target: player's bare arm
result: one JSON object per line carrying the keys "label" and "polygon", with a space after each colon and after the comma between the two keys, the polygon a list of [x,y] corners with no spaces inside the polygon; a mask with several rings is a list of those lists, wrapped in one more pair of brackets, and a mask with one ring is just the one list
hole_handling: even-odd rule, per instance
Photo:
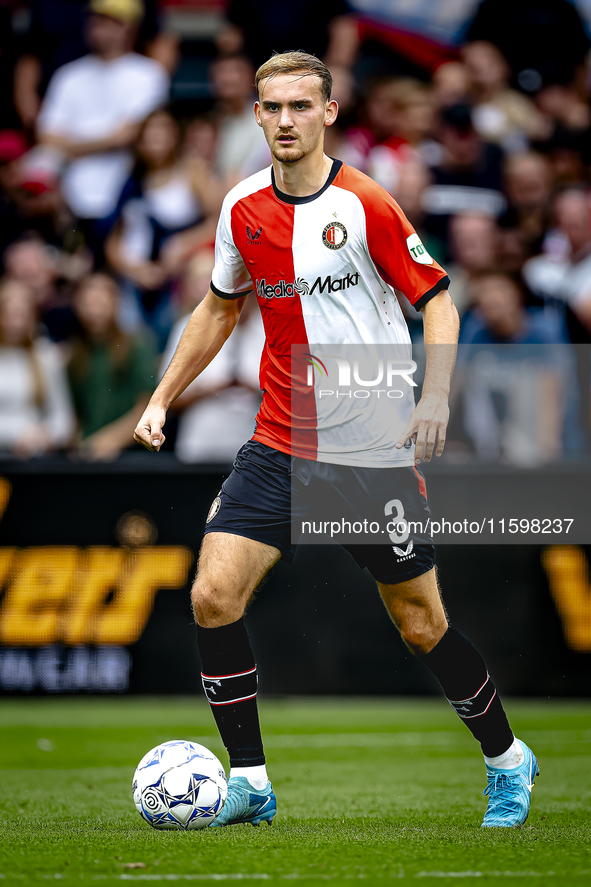
{"label": "player's bare arm", "polygon": [[416,436],[415,463],[430,462],[435,449],[435,456],[441,456],[444,448],[449,417],[448,401],[452,375],[455,363],[459,330],[459,319],[457,311],[448,291],[444,290],[430,300],[422,310],[424,326],[424,337],[427,361],[422,395],[396,445],[398,449],[411,437]]}
{"label": "player's bare arm", "polygon": [[218,353],[236,325],[247,295],[230,300],[219,298],[210,289],[205,299],[194,311],[182,336],[169,367],[151,398],[134,432],[134,440],[153,452],[158,452],[165,439],[162,431],[169,406],[208,365]]}

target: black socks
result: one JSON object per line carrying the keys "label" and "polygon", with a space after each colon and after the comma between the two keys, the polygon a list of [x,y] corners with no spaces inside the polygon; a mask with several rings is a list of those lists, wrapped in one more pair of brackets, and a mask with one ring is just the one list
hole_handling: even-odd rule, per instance
{"label": "black socks", "polygon": [[482,658],[469,641],[450,626],[438,644],[428,654],[418,655],[439,681],[448,700],[453,708],[480,743],[484,754],[489,758],[503,754],[510,747],[514,738],[501,703]]}
{"label": "black socks", "polygon": [[[259,766],[265,763],[257,707],[257,670],[244,623],[241,619],[229,625],[211,629],[198,627],[198,639],[203,668],[202,677],[204,690],[223,741],[229,754],[231,767]],[[447,698],[453,708],[480,743],[484,754],[488,757],[502,755],[511,745],[514,738],[498,695],[481,657],[468,640],[450,626],[445,634],[432,651],[418,656],[438,679]]]}
{"label": "black socks", "polygon": [[244,623],[242,619],[231,624],[217,628],[203,628],[197,625],[199,650],[202,662],[202,680],[205,694],[210,704],[220,734],[229,754],[231,767],[257,766],[265,763],[256,700],[258,679],[256,666]]}

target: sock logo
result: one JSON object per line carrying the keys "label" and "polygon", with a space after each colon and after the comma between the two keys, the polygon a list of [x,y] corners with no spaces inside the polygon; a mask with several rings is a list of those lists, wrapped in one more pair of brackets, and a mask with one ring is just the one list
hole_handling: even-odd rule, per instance
{"label": "sock logo", "polygon": [[211,702],[210,695],[216,696],[217,693],[214,686],[220,687],[222,686],[221,681],[216,680],[212,679],[207,679],[207,686],[206,683],[206,679],[202,677],[202,681],[205,693],[207,697]]}
{"label": "sock logo", "polygon": [[486,680],[479,690],[473,696],[462,700],[456,701],[448,699],[448,701],[458,716],[464,719],[469,719],[481,716],[487,712],[496,694],[496,690],[493,685],[488,674]]}

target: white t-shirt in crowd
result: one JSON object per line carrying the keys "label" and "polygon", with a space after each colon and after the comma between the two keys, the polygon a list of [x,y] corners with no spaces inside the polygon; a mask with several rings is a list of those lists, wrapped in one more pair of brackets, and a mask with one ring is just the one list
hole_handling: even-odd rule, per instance
{"label": "white t-shirt in crowd", "polygon": [[[60,67],[51,79],[38,121],[39,134],[55,134],[79,141],[98,139],[110,136],[126,124],[140,122],[153,110],[167,101],[169,88],[169,77],[162,65],[156,61],[135,53],[130,53],[113,60],[105,61],[92,54]],[[62,180],[62,193],[73,214],[81,218],[103,218],[113,211],[125,180],[131,170],[132,156],[128,150],[116,150],[74,159],[69,163]]]}
{"label": "white t-shirt in crowd", "polygon": [[591,300],[591,255],[587,255],[577,261],[558,261],[550,256],[541,254],[530,259],[525,264],[523,270],[524,279],[529,287],[535,292],[551,296],[564,301],[575,311]]}
{"label": "white t-shirt in crowd", "polygon": [[[73,434],[75,427],[74,413],[60,350],[57,345],[43,338],[37,338],[33,346],[33,355],[24,347],[0,346],[0,452],[12,449],[21,438],[39,433],[39,426],[44,425],[43,439],[40,443],[40,451],[65,445]],[[36,384],[33,360],[37,362],[38,373],[42,383],[42,403],[35,403]]]}

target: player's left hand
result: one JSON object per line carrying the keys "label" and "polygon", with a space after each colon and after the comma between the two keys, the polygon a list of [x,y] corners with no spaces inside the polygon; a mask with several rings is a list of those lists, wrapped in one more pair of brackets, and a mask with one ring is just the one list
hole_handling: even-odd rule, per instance
{"label": "player's left hand", "polygon": [[396,444],[397,449],[402,448],[409,438],[415,438],[415,464],[419,464],[421,461],[430,462],[435,448],[435,456],[441,456],[445,445],[447,427],[449,420],[449,408],[447,398],[440,398],[428,395],[421,398],[411,415],[408,424],[400,436]]}

